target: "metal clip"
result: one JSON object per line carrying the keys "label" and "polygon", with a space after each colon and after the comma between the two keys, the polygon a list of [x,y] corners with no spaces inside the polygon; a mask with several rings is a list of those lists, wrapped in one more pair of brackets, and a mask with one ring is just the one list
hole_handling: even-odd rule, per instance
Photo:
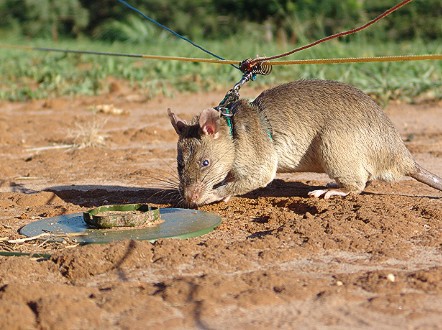
{"label": "metal clip", "polygon": [[228,117],[233,117],[233,113],[231,112],[229,108],[220,106],[218,106],[214,108],[216,109],[216,110],[220,112],[221,116]]}
{"label": "metal clip", "polygon": [[247,72],[243,74],[243,76],[239,82],[234,85],[233,89],[238,95],[239,97],[239,90],[242,86],[243,85],[248,81],[252,79],[253,80],[254,73],[252,72]]}
{"label": "metal clip", "polygon": [[256,75],[259,74],[266,75],[270,73],[272,68],[270,64],[265,62],[259,62],[255,63],[253,62],[260,59],[258,58],[254,60],[250,59],[243,60],[240,64],[240,68],[243,73],[242,78],[234,85],[232,89],[229,90],[222,101],[220,102],[219,107],[223,107],[227,106],[232,103],[237,101],[240,97],[239,91],[242,86],[243,85],[250,80],[255,80]]}

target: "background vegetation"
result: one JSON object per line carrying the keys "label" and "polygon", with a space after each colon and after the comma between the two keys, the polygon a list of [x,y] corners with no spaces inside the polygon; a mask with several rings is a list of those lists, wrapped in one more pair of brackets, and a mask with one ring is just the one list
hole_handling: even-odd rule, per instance
{"label": "background vegetation", "polygon": [[[156,20],[195,41],[222,57],[240,60],[258,55],[273,55],[331,34],[361,25],[400,1],[396,0],[188,0],[174,1],[160,0],[128,0],[128,2]],[[106,78],[111,77],[127,81],[151,96],[159,93],[170,94],[176,91],[220,88],[229,89],[241,76],[240,72],[229,66],[172,62],[163,62],[88,55],[69,55],[57,53],[27,52],[23,50],[0,49],[0,98],[14,100],[76,94],[95,94],[107,91]],[[86,0],[1,0],[0,5],[0,36],[4,43],[61,48],[202,57],[208,56],[144,19],[115,0],[90,1]],[[439,0],[415,0],[364,32],[335,41],[326,43],[297,54],[291,58],[325,58],[334,57],[442,53],[442,7]],[[318,65],[283,67],[275,67],[271,75],[258,80],[255,84],[269,84],[301,78],[321,78],[342,80],[354,84],[383,100],[401,98],[411,101],[423,95],[441,99],[442,64],[438,61],[420,62],[341,65]]]}

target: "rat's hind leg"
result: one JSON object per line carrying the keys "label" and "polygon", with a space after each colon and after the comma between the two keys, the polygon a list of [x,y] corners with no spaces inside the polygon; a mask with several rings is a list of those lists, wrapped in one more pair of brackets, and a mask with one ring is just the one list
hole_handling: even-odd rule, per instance
{"label": "rat's hind leg", "polygon": [[326,189],[315,190],[308,193],[309,196],[318,197],[323,196],[327,199],[333,196],[346,196],[349,194],[360,194],[365,188],[370,176],[370,171],[366,165],[367,163],[365,155],[366,151],[355,143],[348,143],[353,137],[349,135],[343,138],[341,133],[337,134],[336,131],[329,131],[327,136],[323,135],[320,146],[318,157],[322,165],[323,170],[330,178],[335,180],[336,184],[327,185]]}
{"label": "rat's hind leg", "polygon": [[344,197],[351,193],[352,194],[359,194],[365,189],[367,181],[367,175],[364,175],[363,171],[360,171],[358,175],[353,174],[349,175],[342,175],[334,177],[336,183],[327,184],[326,189],[313,190],[308,193],[309,196],[318,198],[324,195],[324,199],[327,199],[333,196],[340,196]]}

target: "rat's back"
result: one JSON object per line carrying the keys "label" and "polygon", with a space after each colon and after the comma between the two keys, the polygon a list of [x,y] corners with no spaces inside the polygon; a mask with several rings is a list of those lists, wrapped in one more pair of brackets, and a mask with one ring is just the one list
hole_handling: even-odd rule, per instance
{"label": "rat's back", "polygon": [[313,172],[326,172],[332,177],[343,175],[342,168],[348,168],[362,176],[369,180],[377,178],[394,179],[414,168],[414,162],[396,130],[389,119],[378,105],[368,95],[349,85],[334,81],[318,80],[299,80],[264,91],[252,103],[263,112],[272,129],[275,149],[278,155],[278,172],[306,171]]}

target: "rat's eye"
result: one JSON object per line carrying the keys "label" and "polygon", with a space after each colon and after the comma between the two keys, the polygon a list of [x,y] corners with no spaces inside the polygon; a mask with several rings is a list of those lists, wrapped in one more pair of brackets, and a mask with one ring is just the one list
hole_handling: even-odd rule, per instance
{"label": "rat's eye", "polygon": [[206,167],[210,165],[210,161],[206,159],[202,161],[201,164],[202,167]]}

